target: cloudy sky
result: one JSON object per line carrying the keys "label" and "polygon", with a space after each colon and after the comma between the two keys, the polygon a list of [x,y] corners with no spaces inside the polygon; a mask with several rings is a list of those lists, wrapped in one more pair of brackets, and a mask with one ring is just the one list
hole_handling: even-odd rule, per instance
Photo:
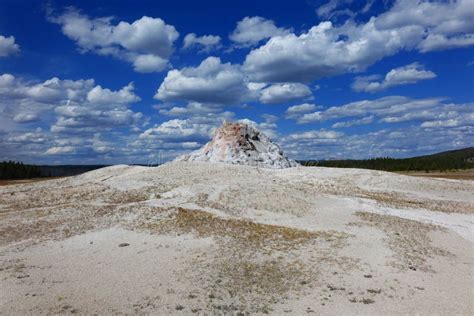
{"label": "cloudy sky", "polygon": [[411,0],[385,1],[326,0],[256,1],[100,1],[55,1],[1,0],[0,5],[0,160],[12,159],[32,163],[62,164],[125,163],[147,163],[170,159],[182,153],[197,149],[208,140],[212,130],[224,120],[245,120],[263,130],[294,159],[361,158],[380,156],[407,157],[474,145],[474,0],[432,1]]}

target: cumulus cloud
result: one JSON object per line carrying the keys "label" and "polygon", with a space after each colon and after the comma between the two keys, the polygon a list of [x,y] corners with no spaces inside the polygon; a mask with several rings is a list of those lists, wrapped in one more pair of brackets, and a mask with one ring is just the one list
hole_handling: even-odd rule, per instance
{"label": "cumulus cloud", "polygon": [[112,128],[118,126],[127,126],[138,123],[143,114],[136,113],[127,108],[129,104],[140,101],[139,97],[133,93],[134,87],[132,83],[117,91],[113,91],[95,84],[95,80],[62,80],[58,78],[54,78],[41,82],[28,82],[9,74],[0,75],[0,110],[7,118],[11,118],[15,123],[28,123],[41,120],[45,122],[57,121],[52,125],[51,130],[57,132],[87,129],[91,130]]}
{"label": "cumulus cloud", "polygon": [[187,67],[180,70],[170,70],[155,95],[155,98],[162,101],[176,101],[183,100],[191,102],[218,104],[225,104],[238,103],[245,100],[250,96],[251,92],[247,84],[246,79],[238,66],[227,63],[222,63],[219,57],[208,57],[197,67]]}
{"label": "cumulus cloud", "polygon": [[378,17],[376,22],[378,27],[382,29],[397,29],[409,26],[417,26],[422,27],[425,32],[425,36],[421,39],[417,45],[418,50],[424,52],[469,46],[474,44],[474,4],[472,0],[445,1],[419,1],[415,2],[408,0],[398,0],[389,11],[382,14]]}
{"label": "cumulus cloud", "polygon": [[208,52],[219,47],[221,39],[220,36],[210,35],[206,35],[198,37],[195,33],[188,33],[184,38],[183,43],[183,47],[184,49],[188,49],[194,47],[198,47],[201,51]]}
{"label": "cumulus cloud", "polygon": [[113,24],[113,17],[91,18],[72,8],[57,16],[51,13],[48,17],[51,22],[61,25],[63,34],[75,41],[81,52],[93,52],[100,55],[107,55],[131,62],[137,72],[156,72],[161,71],[169,66],[169,59],[174,50],[174,42],[178,39],[179,35],[174,26],[166,24],[162,19],[145,16],[131,23],[123,21]]}
{"label": "cumulus cloud", "polygon": [[[125,150],[123,135],[143,122],[143,114],[130,110],[129,105],[141,100],[134,92],[134,88],[132,83],[116,91],[97,85],[93,79],[83,80],[62,80],[58,78],[53,78],[42,82],[25,80],[9,74],[2,74],[0,78],[0,110],[2,121],[0,128],[0,142],[3,152],[12,159],[20,159],[37,163],[42,156],[59,155],[68,162],[85,163],[85,157],[92,159],[99,154],[107,154],[112,148],[117,154]],[[115,141],[100,140],[96,137],[100,131],[107,132],[106,137]],[[49,128],[44,130],[37,125]]]}
{"label": "cumulus cloud", "polygon": [[285,102],[300,100],[300,99],[312,97],[312,93],[308,86],[300,83],[284,83],[280,84],[273,84],[268,87],[263,89],[260,96],[260,102],[267,104],[270,103],[287,103]]}
{"label": "cumulus cloud", "polygon": [[[474,7],[471,0],[461,0],[448,2],[414,1],[399,1],[388,11],[376,17],[370,18],[367,22],[359,24],[350,19],[340,26],[335,26],[331,21],[324,21],[299,35],[292,33],[270,38],[268,42],[262,46],[251,51],[246,57],[243,68],[253,80],[265,82],[305,82],[324,77],[350,72],[359,72],[385,57],[393,55],[402,50],[418,50],[422,52],[471,45],[474,27]],[[430,43],[434,39],[438,39],[435,45]]]}
{"label": "cumulus cloud", "polygon": [[[389,31],[380,31],[376,29],[374,19],[372,19],[364,25],[360,26],[350,23],[340,27],[336,27],[330,22],[323,22],[316,26],[312,27],[309,31],[298,36],[294,34],[289,34],[285,36],[272,38],[264,45],[250,52],[246,57],[244,64],[244,69],[253,80],[274,82],[291,81],[307,81],[348,72],[361,71],[381,58],[396,53],[401,47],[400,41],[407,46],[413,46],[419,31],[409,27],[395,32]],[[348,34],[346,39],[340,34]]]}
{"label": "cumulus cloud", "polygon": [[282,36],[288,34],[292,30],[277,27],[273,21],[259,16],[255,16],[253,17],[246,17],[237,23],[236,29],[230,34],[229,38],[239,46],[243,46],[243,47],[256,45],[261,41],[268,38],[276,36]]}
{"label": "cumulus cloud", "polygon": [[388,88],[401,85],[413,84],[419,81],[431,79],[435,78],[437,76],[434,72],[424,69],[423,65],[416,62],[405,66],[400,67],[390,70],[382,81],[377,81],[377,79],[381,79],[377,75],[373,76],[369,76],[357,77],[352,85],[352,89],[359,92],[375,92],[387,89]]}
{"label": "cumulus cloud", "polygon": [[182,140],[184,139],[190,141],[191,139],[195,140],[196,139],[201,140],[205,138],[209,137],[211,127],[206,124],[202,124],[194,123],[190,120],[186,119],[185,120],[179,119],[173,119],[165,122],[147,130],[140,134],[139,138],[155,138],[167,140]]}
{"label": "cumulus cloud", "polygon": [[15,39],[13,36],[7,37],[0,35],[0,57],[5,57],[16,54],[20,51],[20,47],[16,42],[15,44]]}

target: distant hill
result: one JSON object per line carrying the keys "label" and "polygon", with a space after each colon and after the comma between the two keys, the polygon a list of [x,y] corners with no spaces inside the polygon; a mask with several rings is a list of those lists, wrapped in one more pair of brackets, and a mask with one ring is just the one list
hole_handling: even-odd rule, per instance
{"label": "distant hill", "polygon": [[474,168],[474,146],[468,148],[449,151],[428,155],[409,158],[398,159],[394,158],[384,157],[362,160],[329,160],[317,161],[313,160],[299,161],[303,166],[320,166],[327,167],[350,168],[357,168],[390,171],[443,171],[461,169],[467,169]]}

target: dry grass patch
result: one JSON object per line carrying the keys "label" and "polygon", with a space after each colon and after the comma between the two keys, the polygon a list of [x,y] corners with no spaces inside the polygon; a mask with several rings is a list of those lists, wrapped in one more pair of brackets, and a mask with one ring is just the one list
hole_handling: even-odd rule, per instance
{"label": "dry grass patch", "polygon": [[145,227],[161,233],[192,233],[202,237],[210,237],[215,236],[224,237],[262,249],[269,247],[274,250],[287,250],[308,241],[321,238],[327,241],[335,241],[347,237],[345,234],[331,231],[322,231],[314,232],[288,227],[256,223],[248,220],[240,219],[225,219],[204,211],[192,210],[181,208],[177,208],[174,212],[170,213],[168,217],[157,222],[147,224]]}
{"label": "dry grass patch", "polygon": [[390,248],[394,253],[395,261],[390,264],[401,270],[410,270],[415,271],[417,270],[433,272],[427,260],[439,256],[448,256],[452,254],[443,249],[433,246],[430,238],[429,233],[436,230],[444,230],[441,227],[429,224],[421,223],[417,221],[405,219],[394,216],[384,215],[367,212],[358,212],[355,214],[365,222],[363,223],[351,223],[356,226],[367,225],[381,229],[388,235],[387,241]]}
{"label": "dry grass patch", "polygon": [[446,201],[440,200],[433,201],[427,200],[419,200],[408,197],[400,193],[386,192],[376,192],[362,191],[359,196],[366,198],[372,199],[384,206],[399,208],[420,208],[438,212],[471,214],[474,213],[474,205],[467,202]]}
{"label": "dry grass patch", "polygon": [[[317,280],[322,266],[332,265],[338,266],[351,264],[337,254],[338,249],[344,245],[348,234],[332,231],[321,231],[313,232],[289,227],[256,223],[245,219],[223,218],[203,211],[180,208],[172,208],[167,216],[153,223],[148,222],[144,225],[148,230],[165,234],[183,234],[190,233],[200,237],[213,237],[216,242],[214,251],[201,255],[190,263],[189,267],[183,273],[200,287],[194,290],[193,299],[199,298],[206,305],[199,307],[206,310],[212,309],[218,313],[234,313],[238,311],[253,313],[266,313],[272,311],[272,305],[283,301],[307,288],[312,287]],[[309,252],[312,255],[302,255]]]}

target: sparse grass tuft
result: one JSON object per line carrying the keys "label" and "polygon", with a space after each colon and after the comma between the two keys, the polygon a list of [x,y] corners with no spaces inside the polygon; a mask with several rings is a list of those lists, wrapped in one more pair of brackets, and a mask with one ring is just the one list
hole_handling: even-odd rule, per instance
{"label": "sparse grass tuft", "polygon": [[170,214],[170,217],[151,224],[146,224],[145,227],[161,233],[192,233],[202,237],[216,236],[234,239],[242,243],[252,244],[252,246],[264,248],[269,247],[274,250],[285,250],[315,239],[321,238],[327,241],[335,241],[347,237],[347,235],[341,233],[330,231],[324,231],[312,232],[288,227],[256,223],[248,220],[238,219],[225,219],[206,212],[181,208],[177,208],[175,212]]}
{"label": "sparse grass tuft", "polygon": [[357,212],[356,215],[364,221],[364,224],[360,223],[352,223],[352,225],[368,225],[382,229],[388,235],[388,242],[390,249],[394,252],[395,260],[391,265],[402,270],[412,270],[431,271],[431,267],[426,260],[435,256],[448,256],[452,254],[443,249],[433,246],[429,235],[430,231],[441,230],[442,228],[434,225],[422,223],[412,220],[405,219],[393,216],[384,215],[367,212]]}

